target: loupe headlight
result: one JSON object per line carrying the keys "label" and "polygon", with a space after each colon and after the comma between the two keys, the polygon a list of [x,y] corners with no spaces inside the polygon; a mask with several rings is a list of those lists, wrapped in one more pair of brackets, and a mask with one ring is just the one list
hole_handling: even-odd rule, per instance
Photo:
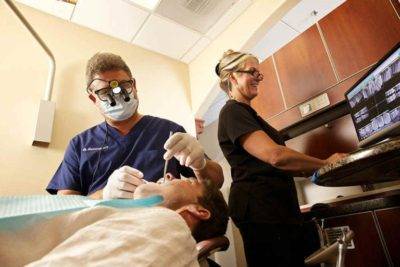
{"label": "loupe headlight", "polygon": [[[101,101],[107,101],[111,106],[115,106],[116,102],[115,98],[117,95],[121,95],[125,102],[131,101],[130,100],[130,96],[128,95],[132,92],[134,81],[135,80],[121,81],[114,80],[110,81],[105,81],[100,79],[96,79],[91,82],[87,88],[88,94],[91,90],[92,91],[96,94]],[[96,80],[98,80],[103,82],[107,82],[109,86],[97,90],[88,88],[90,87],[90,85]]]}
{"label": "loupe headlight", "polygon": [[130,99],[130,97],[126,89],[117,82],[119,81],[114,81],[116,80],[110,82],[110,86],[112,90],[113,96],[120,94],[122,95],[125,102],[128,102]]}

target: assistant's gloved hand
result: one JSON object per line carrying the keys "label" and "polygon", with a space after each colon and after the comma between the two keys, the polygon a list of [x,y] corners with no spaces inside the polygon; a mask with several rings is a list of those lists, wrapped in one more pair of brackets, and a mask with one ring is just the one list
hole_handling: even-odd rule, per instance
{"label": "assistant's gloved hand", "polygon": [[103,199],[128,198],[133,198],[133,193],[138,186],[144,183],[143,177],[143,173],[138,170],[128,166],[123,166],[112,173],[108,179],[107,183],[103,191]]}
{"label": "assistant's gloved hand", "polygon": [[181,165],[184,165],[193,169],[194,170],[200,170],[204,168],[206,164],[206,158],[205,160],[204,150],[196,138],[186,133],[175,133],[165,142],[164,147],[167,151],[164,155],[164,159],[168,160],[174,157],[179,161]]}

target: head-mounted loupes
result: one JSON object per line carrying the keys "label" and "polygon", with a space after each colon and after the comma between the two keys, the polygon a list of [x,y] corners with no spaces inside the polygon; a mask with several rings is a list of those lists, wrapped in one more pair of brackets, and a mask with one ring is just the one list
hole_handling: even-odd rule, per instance
{"label": "head-mounted loupes", "polygon": [[[134,80],[120,81],[114,80],[110,81],[106,81],[101,79],[94,79],[87,88],[87,93],[93,92],[97,95],[100,100],[104,101],[108,101],[111,106],[116,106],[115,95],[122,95],[125,102],[129,102],[130,98],[129,94],[133,91]],[[101,89],[95,89],[99,87]]]}

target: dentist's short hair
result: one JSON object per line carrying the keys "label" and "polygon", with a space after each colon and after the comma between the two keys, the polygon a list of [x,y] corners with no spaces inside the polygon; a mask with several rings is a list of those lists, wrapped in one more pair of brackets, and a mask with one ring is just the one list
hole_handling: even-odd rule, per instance
{"label": "dentist's short hair", "polygon": [[86,81],[88,86],[92,82],[94,75],[102,73],[108,71],[116,71],[120,70],[124,71],[128,74],[130,78],[132,78],[132,74],[129,68],[125,62],[120,56],[110,53],[101,53],[97,53],[88,60],[86,68]]}

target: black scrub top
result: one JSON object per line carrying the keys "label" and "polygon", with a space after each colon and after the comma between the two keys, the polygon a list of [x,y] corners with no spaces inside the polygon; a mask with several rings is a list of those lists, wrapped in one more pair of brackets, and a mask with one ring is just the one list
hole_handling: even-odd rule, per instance
{"label": "black scrub top", "polygon": [[264,131],[266,134],[278,144],[285,145],[283,140],[278,132],[261,118],[249,105],[232,100],[228,100],[222,109],[219,116],[218,137],[219,143],[224,155],[231,167],[232,182],[229,199],[229,209],[230,215],[236,224],[247,223],[300,223],[301,219],[296,190],[294,183],[293,177],[286,172],[260,160],[248,153],[240,144],[239,139],[245,134],[260,130]]}

